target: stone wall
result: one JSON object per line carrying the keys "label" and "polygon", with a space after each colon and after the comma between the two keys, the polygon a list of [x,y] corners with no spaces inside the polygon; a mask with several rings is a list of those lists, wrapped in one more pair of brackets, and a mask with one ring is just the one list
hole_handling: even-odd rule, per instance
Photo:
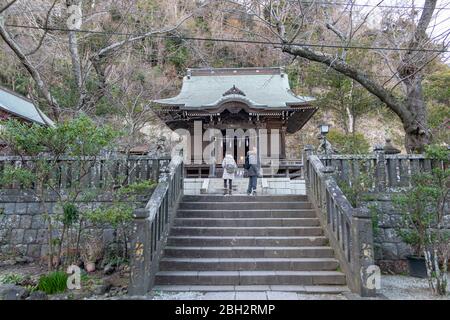
{"label": "stone wall", "polygon": [[[13,254],[38,259],[46,256],[48,248],[48,231],[44,213],[55,214],[63,212],[55,196],[48,195],[44,208],[33,194],[24,190],[0,190],[0,255],[8,255]],[[106,245],[114,240],[114,230],[107,227],[96,227],[91,225],[87,225],[86,230],[101,238]],[[112,200],[110,195],[105,194],[89,202],[78,202],[77,205],[83,211],[111,204]],[[140,206],[145,206],[149,196],[139,199]]]}
{"label": "stone wall", "polygon": [[[367,210],[371,211],[370,207],[376,208],[378,227],[374,231],[374,244],[375,258],[379,266],[385,271],[391,271],[397,273],[407,272],[406,256],[412,253],[411,247],[404,243],[402,241],[397,235],[396,229],[401,221],[401,215],[392,202],[392,198],[393,194],[371,194],[371,200],[363,203],[363,207]],[[450,230],[450,211],[447,210],[448,213],[445,218],[446,227]]]}

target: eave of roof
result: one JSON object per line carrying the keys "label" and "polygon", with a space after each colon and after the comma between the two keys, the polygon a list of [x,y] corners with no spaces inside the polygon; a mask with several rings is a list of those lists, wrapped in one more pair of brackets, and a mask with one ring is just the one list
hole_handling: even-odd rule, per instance
{"label": "eave of roof", "polygon": [[6,88],[0,87],[0,109],[15,116],[31,122],[37,123],[43,125],[48,125],[53,126],[54,122],[44,114],[41,110],[36,107],[32,101]]}

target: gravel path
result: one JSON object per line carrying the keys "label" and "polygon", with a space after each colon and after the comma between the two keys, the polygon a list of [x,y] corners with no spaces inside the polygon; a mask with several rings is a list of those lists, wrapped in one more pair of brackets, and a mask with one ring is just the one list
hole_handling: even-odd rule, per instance
{"label": "gravel path", "polygon": [[[449,300],[450,296],[448,295],[445,297],[440,297],[433,295],[430,291],[427,279],[414,278],[409,276],[391,275],[383,275],[381,279],[381,289],[378,291],[382,294],[387,298],[391,300]],[[448,286],[448,292],[450,292],[450,283]],[[449,278],[450,280],[450,273]]]}
{"label": "gravel path", "polygon": [[[336,300],[359,299],[365,299],[353,294],[305,294],[289,292],[277,292],[263,291],[261,292],[213,292],[209,293],[195,292],[156,292],[152,299],[155,300],[240,300],[246,299],[275,300]],[[383,275],[381,279],[381,289],[378,291],[379,295],[376,299],[403,300],[450,300],[450,295],[443,297],[435,296],[430,292],[427,279],[423,279],[399,275]],[[450,292],[450,283],[448,292]]]}

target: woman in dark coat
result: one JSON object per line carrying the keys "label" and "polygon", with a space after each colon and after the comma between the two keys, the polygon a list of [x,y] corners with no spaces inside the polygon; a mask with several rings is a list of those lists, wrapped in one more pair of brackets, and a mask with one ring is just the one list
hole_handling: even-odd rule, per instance
{"label": "woman in dark coat", "polygon": [[248,152],[246,162],[248,163],[248,167],[247,171],[249,179],[249,183],[247,191],[248,196],[249,195],[254,195],[256,194],[257,182],[258,173],[257,158],[257,153],[256,148],[253,148],[252,150]]}

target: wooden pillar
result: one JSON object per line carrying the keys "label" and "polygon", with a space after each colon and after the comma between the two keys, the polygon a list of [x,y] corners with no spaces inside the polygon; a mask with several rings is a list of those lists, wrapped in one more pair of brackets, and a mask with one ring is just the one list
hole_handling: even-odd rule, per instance
{"label": "wooden pillar", "polygon": [[260,130],[262,127],[262,123],[261,123],[258,118],[256,122],[255,121],[256,138],[257,156],[257,165],[259,173],[261,174],[261,147]]}
{"label": "wooden pillar", "polygon": [[260,173],[261,167],[261,153],[260,148],[261,150],[260,141],[260,129],[258,125],[256,129],[257,139],[257,166]]}
{"label": "wooden pillar", "polygon": [[286,132],[287,128],[284,126],[282,126],[280,130],[280,158],[282,159],[286,159]]}

